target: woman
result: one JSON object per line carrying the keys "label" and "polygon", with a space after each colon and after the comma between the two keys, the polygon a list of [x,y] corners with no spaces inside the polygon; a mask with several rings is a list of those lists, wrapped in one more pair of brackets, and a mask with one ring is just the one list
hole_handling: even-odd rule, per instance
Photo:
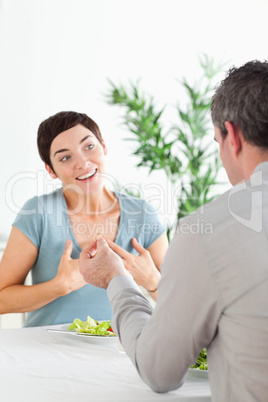
{"label": "woman", "polygon": [[[74,112],[60,112],[41,123],[38,130],[38,150],[48,172],[53,179],[60,179],[63,187],[47,195],[32,198],[25,204],[15,220],[0,266],[0,314],[16,312],[28,312],[25,326],[47,325],[72,322],[75,317],[85,320],[88,314],[99,321],[112,318],[112,312],[105,290],[96,288],[85,283],[78,269],[78,260],[80,253],[84,247],[95,242],[96,236],[100,233],[109,241],[116,244],[130,254],[139,252],[132,267],[134,271],[138,261],[146,267],[146,260],[151,258],[158,270],[167,248],[167,239],[164,228],[153,208],[144,201],[110,191],[104,185],[104,168],[107,149],[97,124],[86,115]],[[149,290],[155,291],[160,275],[157,269],[148,268],[149,274],[145,270],[143,275],[139,273],[138,283]],[[24,286],[25,278],[31,270],[33,286]]]}

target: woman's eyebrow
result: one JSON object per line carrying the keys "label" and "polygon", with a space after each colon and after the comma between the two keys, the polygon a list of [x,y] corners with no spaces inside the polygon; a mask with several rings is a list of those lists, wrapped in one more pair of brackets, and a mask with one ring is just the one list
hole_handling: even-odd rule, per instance
{"label": "woman's eyebrow", "polygon": [[[54,153],[54,158],[56,154],[64,152],[69,151],[69,149],[61,149],[59,150]],[[86,136],[81,140],[80,139],[80,144],[82,144],[87,138],[92,137],[94,136],[88,135]]]}
{"label": "woman's eyebrow", "polygon": [[[86,139],[90,137],[90,135],[88,135],[84,137],[80,142],[81,145]],[[91,137],[92,137],[92,136],[91,135]]]}
{"label": "woman's eyebrow", "polygon": [[63,149],[59,150],[54,153],[54,157],[57,155],[55,154],[61,153],[66,151],[70,151],[67,149]]}

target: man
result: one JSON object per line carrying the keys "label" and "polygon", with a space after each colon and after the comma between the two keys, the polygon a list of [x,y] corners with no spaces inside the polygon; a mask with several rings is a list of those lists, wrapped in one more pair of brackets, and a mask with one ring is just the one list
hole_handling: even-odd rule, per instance
{"label": "man", "polygon": [[[154,312],[126,271],[119,257],[110,250],[104,239],[98,241],[96,255],[91,259],[90,250],[82,251],[80,259],[80,270],[86,281],[107,290],[114,314],[113,327],[143,380],[157,392],[165,392],[180,387],[188,370],[203,347],[207,347],[209,374],[213,400],[231,402],[268,401],[268,62],[252,61],[239,68],[232,68],[217,90],[212,101],[212,118],[215,129],[215,140],[219,143],[220,155],[229,178],[234,187],[216,200],[202,207],[195,213],[181,220],[161,268],[162,276],[159,286],[159,296]],[[207,231],[201,230],[209,224],[212,230]]]}

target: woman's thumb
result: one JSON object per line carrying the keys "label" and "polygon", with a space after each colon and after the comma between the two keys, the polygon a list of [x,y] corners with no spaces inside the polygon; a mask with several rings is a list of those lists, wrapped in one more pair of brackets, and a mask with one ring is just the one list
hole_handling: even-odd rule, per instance
{"label": "woman's thumb", "polygon": [[64,254],[65,256],[70,257],[71,257],[72,249],[73,247],[72,242],[71,240],[67,240],[65,245]]}

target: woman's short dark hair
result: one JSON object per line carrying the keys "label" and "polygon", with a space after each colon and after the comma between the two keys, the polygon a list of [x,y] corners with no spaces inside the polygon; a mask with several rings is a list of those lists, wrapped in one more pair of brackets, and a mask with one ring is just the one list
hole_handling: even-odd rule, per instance
{"label": "woman's short dark hair", "polygon": [[233,67],[229,70],[225,79],[221,82],[212,99],[211,113],[213,124],[220,129],[223,138],[227,136],[227,131],[225,127],[225,122],[229,121],[240,128],[246,141],[259,147],[268,148],[268,61],[263,62],[255,60],[249,62],[238,68]]}
{"label": "woman's short dark hair", "polygon": [[91,131],[102,145],[102,136],[99,128],[97,124],[89,117],[83,113],[79,113],[71,111],[64,111],[56,114],[43,121],[40,125],[38,129],[37,140],[38,149],[41,159],[48,165],[53,169],[53,167],[50,158],[50,149],[52,141],[61,133],[73,127],[78,125],[82,125]]}

